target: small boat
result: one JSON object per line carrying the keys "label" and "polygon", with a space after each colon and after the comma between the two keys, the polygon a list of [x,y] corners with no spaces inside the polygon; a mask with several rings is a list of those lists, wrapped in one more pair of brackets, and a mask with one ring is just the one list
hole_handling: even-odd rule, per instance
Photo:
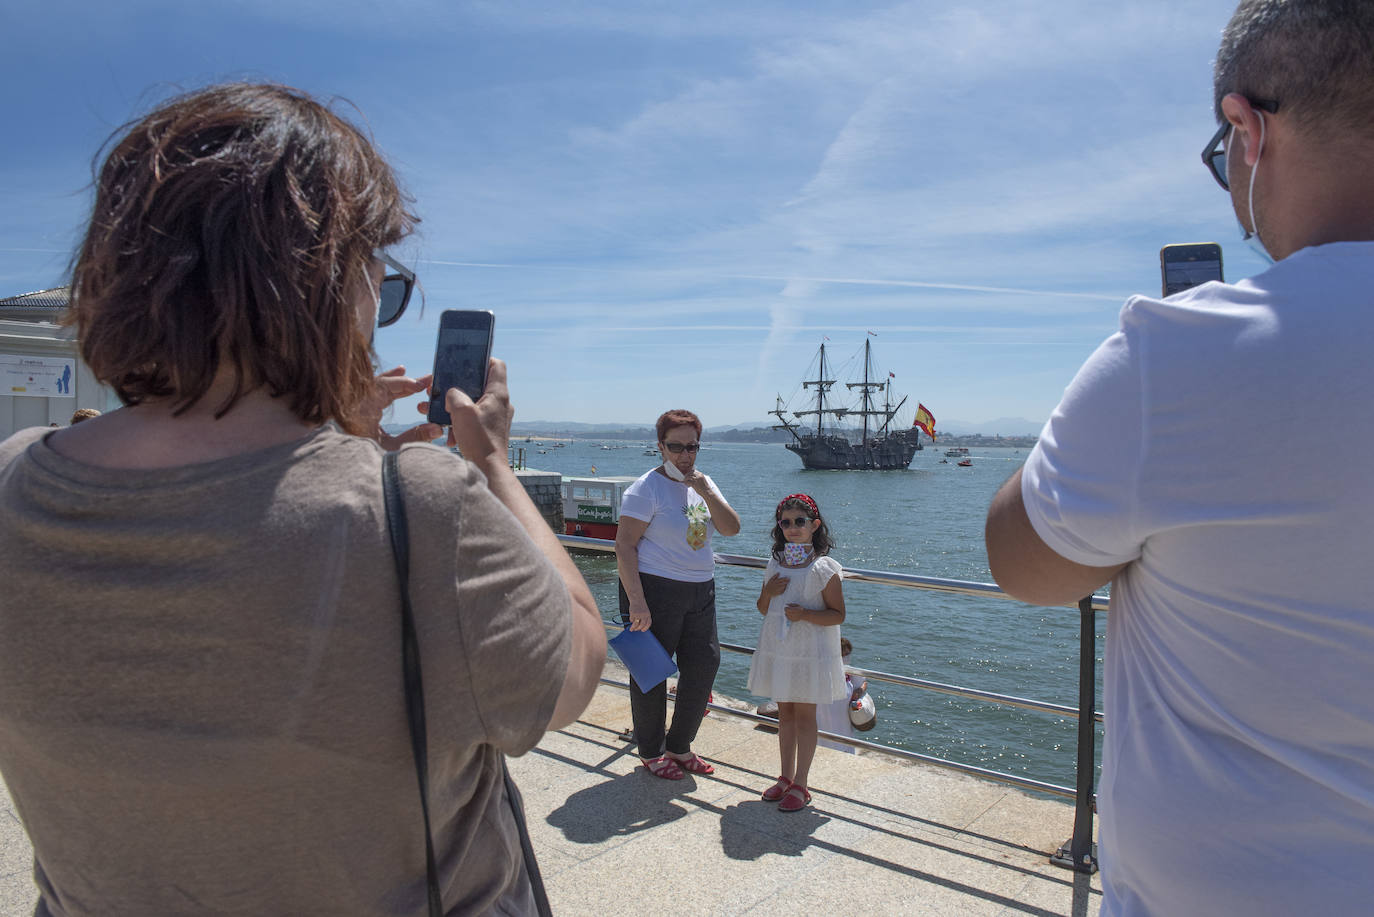
{"label": "small boat", "polygon": [[657,456],[659,452],[655,449],[645,449],[643,452],[644,455],[649,456]]}
{"label": "small boat", "polygon": [[967,458],[958,462],[957,465],[960,467],[972,467],[972,462],[971,458]]}
{"label": "small boat", "polygon": [[969,455],[969,449],[966,447],[952,447],[945,450],[944,455],[947,457],[964,457]]}

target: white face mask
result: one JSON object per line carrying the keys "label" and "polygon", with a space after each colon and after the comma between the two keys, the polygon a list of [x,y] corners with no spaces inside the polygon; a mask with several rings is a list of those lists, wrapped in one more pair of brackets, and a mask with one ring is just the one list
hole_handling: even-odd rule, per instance
{"label": "white face mask", "polygon": [[1265,137],[1265,124],[1263,112],[1253,109],[1260,120],[1260,131],[1259,144],[1254,165],[1252,169],[1248,185],[1248,206],[1251,229],[1247,230],[1242,226],[1243,240],[1248,247],[1264,260],[1269,263],[1273,263],[1274,259],[1265,246],[1259,236],[1254,207],[1253,194],[1255,180],[1262,155]]}
{"label": "white face mask", "polygon": [[685,481],[685,476],[670,460],[664,460],[663,465],[664,473],[671,479],[675,481],[681,482]]}

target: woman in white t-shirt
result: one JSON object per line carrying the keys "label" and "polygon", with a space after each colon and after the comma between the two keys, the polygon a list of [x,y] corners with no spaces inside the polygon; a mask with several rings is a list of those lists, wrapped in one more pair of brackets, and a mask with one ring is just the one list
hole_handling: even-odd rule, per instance
{"label": "woman in white t-shirt", "polygon": [[719,646],[716,629],[712,531],[731,537],[740,531],[740,519],[708,476],[694,468],[703,425],[694,413],[679,409],[666,412],[657,420],[656,431],[663,464],[640,477],[623,494],[616,542],[620,614],[633,631],[651,631],[676,662],[680,672],[672,724],[665,734],[667,695],[665,682],[644,693],[631,677],[631,712],[640,755],[646,769],[656,777],[679,780],[686,770],[696,774],[711,774],[714,768],[691,751],[719,665]]}

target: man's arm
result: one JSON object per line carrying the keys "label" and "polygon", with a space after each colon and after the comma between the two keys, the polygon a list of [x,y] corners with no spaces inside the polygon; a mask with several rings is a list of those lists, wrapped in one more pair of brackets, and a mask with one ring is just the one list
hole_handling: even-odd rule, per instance
{"label": "man's arm", "polygon": [[985,527],[985,542],[993,579],[1009,595],[1024,602],[1039,605],[1058,605],[1075,603],[1112,579],[1126,564],[1107,567],[1085,566],[1065,559],[1044,543],[1031,524],[1022,498],[1021,485],[1022,472],[1019,468],[1001,487],[990,505]]}

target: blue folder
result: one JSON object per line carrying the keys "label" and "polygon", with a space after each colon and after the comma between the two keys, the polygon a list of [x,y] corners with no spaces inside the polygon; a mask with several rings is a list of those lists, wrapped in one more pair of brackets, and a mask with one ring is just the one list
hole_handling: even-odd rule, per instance
{"label": "blue folder", "polygon": [[626,627],[621,633],[610,640],[609,645],[629,670],[641,692],[647,693],[679,670],[657,639],[650,631],[633,631]]}

